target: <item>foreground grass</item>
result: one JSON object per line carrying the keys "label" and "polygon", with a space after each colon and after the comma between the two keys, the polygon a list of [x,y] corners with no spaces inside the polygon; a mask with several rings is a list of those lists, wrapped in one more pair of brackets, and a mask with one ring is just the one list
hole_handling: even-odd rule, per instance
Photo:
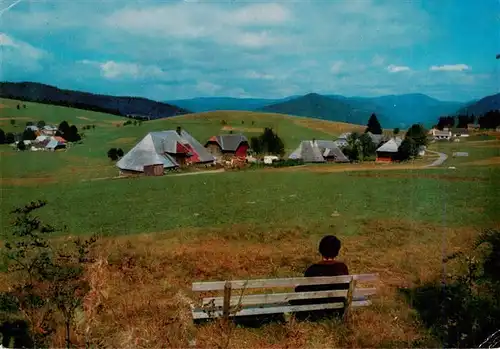
{"label": "foreground grass", "polygon": [[[91,285],[91,291],[85,303],[85,319],[72,336],[83,347],[85,329],[95,346],[136,348],[153,347],[187,347],[194,344],[198,347],[264,348],[331,347],[353,348],[366,347],[438,347],[439,343],[433,340],[421,324],[417,313],[409,307],[398,290],[412,287],[424,282],[439,279],[441,275],[443,254],[448,254],[469,245],[477,232],[472,227],[448,228],[438,224],[420,223],[403,219],[371,219],[360,225],[359,236],[339,235],[343,242],[340,259],[346,262],[352,273],[380,273],[380,282],[373,306],[354,311],[352,323],[347,325],[332,321],[305,323],[271,324],[255,329],[240,327],[229,331],[217,322],[202,326],[193,326],[189,305],[200,300],[189,290],[193,281],[301,276],[307,266],[318,259],[316,248],[321,232],[303,227],[270,227],[262,228],[241,224],[236,227],[205,229],[177,229],[166,233],[144,234],[101,240],[97,251],[98,261],[86,272]],[[57,347],[64,345],[61,331],[53,345]]]}
{"label": "foreground grass", "polygon": [[41,211],[43,218],[66,225],[70,234],[85,234],[94,232],[106,235],[119,235],[163,231],[179,228],[229,226],[235,224],[306,226],[319,231],[337,231],[349,234],[359,233],[359,224],[368,219],[408,219],[417,222],[443,223],[448,226],[463,226],[467,225],[488,226],[497,220],[500,198],[493,194],[498,185],[494,178],[499,178],[498,171],[491,172],[491,179],[479,180],[470,180],[474,172],[457,181],[450,177],[448,172],[436,177],[421,175],[419,171],[402,171],[403,175],[376,175],[374,171],[363,173],[332,173],[253,171],[190,176],[126,179],[73,183],[46,184],[27,188],[16,186],[3,186],[2,191],[1,213],[3,230],[8,227],[8,212],[13,207],[37,199],[47,200],[50,204]]}

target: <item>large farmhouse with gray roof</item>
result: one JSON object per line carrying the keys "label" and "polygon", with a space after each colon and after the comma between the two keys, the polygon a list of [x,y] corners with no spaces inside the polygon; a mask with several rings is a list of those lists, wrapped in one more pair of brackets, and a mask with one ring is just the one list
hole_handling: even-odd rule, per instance
{"label": "large farmhouse with gray roof", "polygon": [[[177,128],[177,130],[172,130],[148,133],[144,138],[118,161],[116,165],[121,171],[122,174],[133,173],[140,173],[152,167],[155,168],[168,169],[181,167],[198,164],[211,164],[216,160],[197,140],[184,130]],[[164,173],[158,169],[154,169],[153,172],[159,175]]]}
{"label": "large farmhouse with gray roof", "polygon": [[391,162],[395,160],[400,146],[402,142],[402,139],[398,137],[395,137],[386,142],[376,150],[376,162]]}

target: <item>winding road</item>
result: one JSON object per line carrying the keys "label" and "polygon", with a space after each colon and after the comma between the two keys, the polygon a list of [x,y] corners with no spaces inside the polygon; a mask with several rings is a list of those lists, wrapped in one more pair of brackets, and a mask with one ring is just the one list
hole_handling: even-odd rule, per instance
{"label": "winding road", "polygon": [[444,153],[437,152],[435,151],[427,150],[427,152],[437,154],[439,155],[439,158],[437,159],[432,163],[424,167],[434,167],[442,165],[444,162],[448,157],[449,156]]}

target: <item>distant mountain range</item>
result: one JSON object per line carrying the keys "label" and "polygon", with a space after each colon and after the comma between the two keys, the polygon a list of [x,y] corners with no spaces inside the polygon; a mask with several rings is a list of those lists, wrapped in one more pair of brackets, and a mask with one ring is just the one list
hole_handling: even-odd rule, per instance
{"label": "distant mountain range", "polygon": [[173,100],[168,102],[196,112],[215,110],[243,110],[269,112],[317,118],[326,120],[352,123],[365,125],[371,113],[376,113],[379,120],[384,128],[403,127],[408,127],[412,124],[419,122],[429,126],[437,122],[439,116],[454,114],[465,104],[460,102],[450,102],[440,101],[423,94],[392,95],[377,97],[346,97],[339,95],[322,95],[315,93],[310,93],[303,96],[293,96],[282,99],[260,99],[214,98],[199,98],[183,100]]}
{"label": "distant mountain range", "polygon": [[467,104],[460,109],[458,113],[471,115],[473,114],[477,116],[482,115],[489,111],[500,110],[500,93],[485,97],[475,102]]}
{"label": "distant mountain range", "polygon": [[162,118],[190,113],[190,111],[177,106],[144,98],[134,97],[119,97],[95,94],[70,90],[64,90],[48,85],[38,83],[26,82],[17,83],[3,82],[0,85],[0,97],[71,107],[82,109],[104,112],[122,116],[133,115],[146,116],[152,119]]}
{"label": "distant mountain range", "polygon": [[152,119],[163,118],[195,112],[201,112],[217,110],[242,110],[277,113],[316,118],[332,121],[346,122],[365,125],[371,113],[375,113],[384,128],[400,127],[405,128],[414,123],[422,123],[427,126],[434,126],[440,116],[464,113],[479,115],[491,110],[500,110],[500,94],[489,96],[477,101],[466,103],[441,101],[422,94],[413,94],[391,95],[376,97],[347,97],[339,95],[321,95],[313,92],[302,96],[292,96],[280,99],[213,97],[197,98],[160,102],[138,97],[122,97],[103,95],[77,91],[60,89],[53,86],[38,83],[26,82],[17,83],[4,82],[0,84],[0,97],[99,111],[125,116],[132,114],[146,116]]}

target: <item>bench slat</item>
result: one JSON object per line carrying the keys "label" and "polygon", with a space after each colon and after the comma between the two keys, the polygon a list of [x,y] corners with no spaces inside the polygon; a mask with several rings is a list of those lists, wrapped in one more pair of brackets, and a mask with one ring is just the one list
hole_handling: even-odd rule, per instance
{"label": "bench slat", "polygon": [[[231,284],[231,289],[241,289],[264,288],[287,287],[295,287],[301,285],[338,284],[349,283],[353,277],[356,281],[378,281],[378,274],[359,274],[357,275],[348,275],[328,277],[305,277],[289,278],[269,279],[237,280],[229,281]],[[209,291],[224,290],[225,281],[214,281],[212,282],[196,282],[192,284],[192,291],[198,292],[201,291]]]}
{"label": "bench slat", "polygon": [[[344,303],[338,302],[340,303],[332,303],[308,305],[295,305],[297,306],[288,305],[269,307],[248,308],[242,309],[235,314],[230,314],[231,317],[238,316],[248,316],[269,314],[290,313],[306,311],[333,309],[340,309],[344,307]],[[208,319],[222,316],[222,310],[217,310],[211,313],[211,317],[199,307],[192,310],[193,319]],[[351,306],[356,307],[367,306],[371,305],[371,301],[367,300],[362,301],[353,301]]]}
{"label": "bench slat", "polygon": [[[293,300],[313,299],[335,297],[347,297],[347,290],[328,290],[326,291],[304,292],[281,293],[269,294],[246,295],[242,296],[235,295],[231,297],[231,307],[238,304],[245,305],[271,304],[273,303],[282,303]],[[355,299],[376,294],[376,288],[357,288],[354,292],[354,297]],[[206,305],[212,302],[214,306],[221,307],[223,304],[223,297],[208,297],[203,299],[202,304]]]}

